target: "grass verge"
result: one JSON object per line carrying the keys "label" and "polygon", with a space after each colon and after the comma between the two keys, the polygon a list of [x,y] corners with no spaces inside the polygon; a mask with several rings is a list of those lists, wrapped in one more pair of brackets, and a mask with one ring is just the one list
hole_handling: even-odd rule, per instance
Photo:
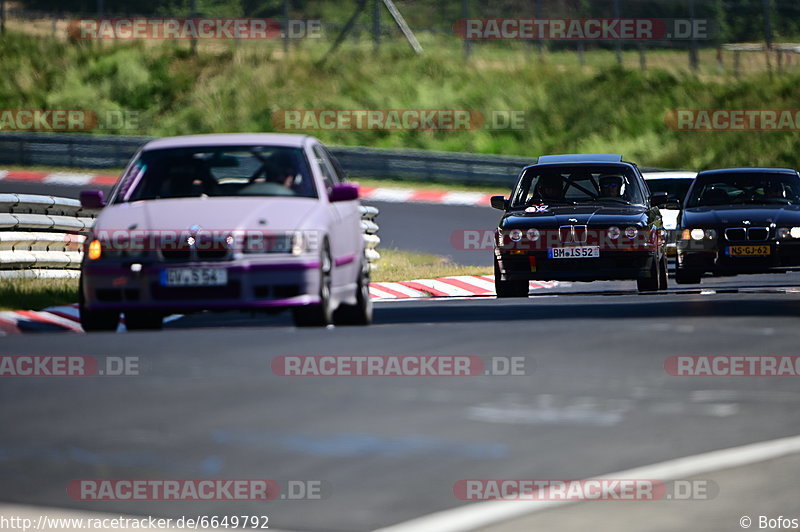
{"label": "grass verge", "polygon": [[71,304],[78,301],[78,279],[2,279],[0,283],[0,310],[41,309],[51,306]]}
{"label": "grass verge", "polygon": [[491,274],[491,268],[485,267],[455,264],[445,257],[432,254],[420,253],[387,248],[388,249],[377,248],[381,256],[378,267],[372,274],[372,282],[390,282],[464,275],[484,275]]}
{"label": "grass verge", "polygon": [[[713,49],[702,50],[707,70],[696,75],[670,68],[686,61],[686,51],[661,51],[650,53],[646,72],[634,68],[636,51],[627,52],[626,68],[615,67],[612,51],[600,50],[585,53],[586,66],[580,66],[574,53],[547,53],[547,62],[536,62],[519,46],[476,46],[476,55],[465,61],[461,44],[450,38],[450,46],[431,46],[419,57],[406,44],[386,45],[376,54],[369,43],[342,47],[322,66],[318,61],[325,52],[325,43],[301,43],[285,58],[279,41],[270,45],[254,42],[225,45],[191,55],[187,43],[166,42],[150,46],[138,41],[92,45],[7,31],[0,39],[0,55],[12,76],[0,77],[1,109],[86,109],[103,116],[111,112],[136,114],[123,129],[94,129],[95,133],[143,134],[161,136],[192,133],[293,131],[314,134],[327,144],[532,156],[551,153],[620,153],[643,166],[697,169],[734,166],[797,166],[800,142],[795,123],[776,131],[679,131],[673,119],[676,109],[795,109],[800,98],[800,72],[794,64],[780,72],[745,68],[738,78],[730,69],[730,55],[718,74]],[[385,109],[471,110],[486,118],[471,129],[327,129],[313,124],[299,125],[285,121],[285,112],[320,109],[350,111]],[[492,118],[512,113],[522,120],[511,129]]]}

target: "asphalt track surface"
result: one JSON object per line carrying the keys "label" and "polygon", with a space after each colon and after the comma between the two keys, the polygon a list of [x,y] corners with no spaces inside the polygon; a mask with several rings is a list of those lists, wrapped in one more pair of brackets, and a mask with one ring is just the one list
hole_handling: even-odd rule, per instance
{"label": "asphalt track surface", "polygon": [[[800,421],[798,380],[787,377],[673,377],[664,370],[664,361],[671,355],[797,355],[800,338],[800,274],[782,274],[706,279],[700,286],[674,286],[666,293],[637,295],[634,283],[576,283],[539,291],[526,300],[460,299],[377,303],[374,327],[297,330],[285,315],[266,317],[236,313],[192,315],[168,324],[165,331],[90,335],[44,333],[0,338],[0,355],[60,354],[139,357],[139,376],[72,378],[5,378],[0,386],[0,501],[167,517],[246,514],[270,515],[270,527],[291,530],[369,530],[466,504],[452,494],[455,481],[471,478],[584,478],[704,452],[796,434]],[[66,495],[69,481],[88,478],[188,479],[211,478],[256,478],[323,481],[325,499],[254,502],[75,501]],[[285,377],[274,374],[270,364],[279,355],[442,355],[523,356],[525,375],[457,377]],[[381,204],[381,234],[401,247],[430,251],[426,238],[443,225],[451,230],[496,222],[494,211],[479,208]],[[734,530],[734,514],[725,527],[684,519],[678,509],[670,514],[685,529]],[[7,182],[3,191],[34,192]],[[450,244],[447,234],[432,247]]]}

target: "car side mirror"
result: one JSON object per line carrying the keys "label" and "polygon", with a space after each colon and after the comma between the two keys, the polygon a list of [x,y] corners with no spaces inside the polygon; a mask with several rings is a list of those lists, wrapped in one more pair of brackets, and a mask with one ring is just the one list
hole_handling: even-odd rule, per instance
{"label": "car side mirror", "polygon": [[329,196],[329,202],[335,202],[357,200],[359,197],[359,189],[358,185],[350,184],[340,184],[338,185],[334,185],[331,190]]}
{"label": "car side mirror", "polygon": [[105,202],[104,194],[102,190],[85,190],[80,192],[79,198],[81,206],[86,209],[100,209],[104,207],[106,203]]}
{"label": "car side mirror", "polygon": [[493,208],[504,211],[508,209],[508,200],[503,196],[492,196],[490,199],[490,204]]}
{"label": "car side mirror", "polygon": [[650,195],[650,201],[651,205],[656,207],[665,205],[669,201],[669,196],[667,192],[657,192]]}

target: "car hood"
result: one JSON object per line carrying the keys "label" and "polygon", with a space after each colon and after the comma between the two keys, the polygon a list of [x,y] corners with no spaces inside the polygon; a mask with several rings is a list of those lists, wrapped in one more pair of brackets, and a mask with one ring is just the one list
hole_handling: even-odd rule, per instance
{"label": "car hood", "polygon": [[202,230],[214,231],[228,231],[248,229],[260,229],[273,231],[307,229],[304,224],[319,203],[318,199],[291,197],[254,197],[250,198],[182,198],[151,200],[111,205],[103,209],[93,226],[95,231],[125,230],[158,231],[168,230],[182,231],[198,225]]}
{"label": "car hood", "polygon": [[771,224],[790,226],[800,225],[800,205],[790,205],[782,206],[778,205],[770,206],[736,205],[734,206],[712,207],[697,207],[685,209],[680,220],[683,227],[719,226],[731,227],[742,226],[744,221],[749,221],[749,226],[767,226]]}
{"label": "car hood", "polygon": [[563,225],[583,225],[606,226],[641,222],[646,218],[646,207],[639,205],[628,205],[616,204],[604,205],[592,204],[590,205],[548,206],[547,210],[540,212],[512,211],[506,214],[501,222],[501,227],[505,228],[524,227],[557,227]]}

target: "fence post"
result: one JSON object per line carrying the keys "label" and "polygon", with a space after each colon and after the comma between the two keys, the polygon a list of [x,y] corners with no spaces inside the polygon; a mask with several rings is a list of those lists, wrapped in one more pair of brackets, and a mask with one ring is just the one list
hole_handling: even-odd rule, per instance
{"label": "fence post", "polygon": [[[536,20],[540,20],[542,18],[541,5],[541,0],[535,0],[534,8],[535,12],[534,16]],[[544,43],[541,38],[537,40],[537,45],[539,57],[539,61],[543,63],[544,61]]]}
{"label": "fence post", "polygon": [[762,0],[764,12],[764,30],[766,50],[766,62],[768,71],[771,71],[771,62],[770,55],[772,48],[772,30],[771,23],[770,4],[770,0]]}
{"label": "fence post", "polygon": [[[618,38],[615,42],[615,52],[617,64],[621,67],[623,63],[622,54],[622,43]],[[620,9],[619,0],[614,0],[613,5],[613,18],[619,20],[621,16],[620,13]]]}
{"label": "fence post", "polygon": [[372,30],[373,36],[374,49],[376,52],[379,51],[381,38],[381,0],[373,0],[373,26]]}
{"label": "fence post", "polygon": [[699,62],[697,41],[694,34],[695,22],[694,24],[695,19],[694,0],[689,0],[689,14],[692,26],[692,33],[690,45],[689,58],[689,63],[691,70],[696,72],[699,67]]}
{"label": "fence post", "polygon": [[[466,32],[463,38],[464,42],[463,47],[465,60],[469,58],[471,54],[471,41],[466,38]],[[466,21],[469,17],[469,0],[462,0],[461,4],[462,12],[462,18]]]}
{"label": "fence post", "polygon": [[[197,52],[197,42],[196,37],[192,36],[190,44],[190,53],[195,56]],[[190,18],[197,18],[196,5],[196,0],[190,0]]]}
{"label": "fence post", "polygon": [[289,48],[289,30],[290,32],[289,23],[289,0],[283,0],[283,33],[282,35],[283,39],[283,43],[284,55],[288,54]]}

